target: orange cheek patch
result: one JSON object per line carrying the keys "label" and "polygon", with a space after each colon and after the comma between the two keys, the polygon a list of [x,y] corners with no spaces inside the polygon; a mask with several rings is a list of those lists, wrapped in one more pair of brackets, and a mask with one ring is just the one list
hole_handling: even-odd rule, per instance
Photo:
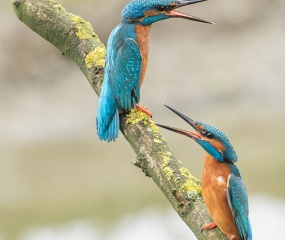
{"label": "orange cheek patch", "polygon": [[155,16],[159,14],[159,12],[154,10],[149,10],[144,13],[144,14],[146,17]]}

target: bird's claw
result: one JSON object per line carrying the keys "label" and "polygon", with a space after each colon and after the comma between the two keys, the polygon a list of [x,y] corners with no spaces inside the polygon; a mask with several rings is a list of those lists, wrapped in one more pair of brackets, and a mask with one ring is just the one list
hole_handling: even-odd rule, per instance
{"label": "bird's claw", "polygon": [[208,230],[211,229],[215,228],[217,226],[215,222],[213,222],[211,223],[206,225],[201,228],[201,234],[203,230],[208,229]]}
{"label": "bird's claw", "polygon": [[136,104],[136,109],[147,114],[148,116],[152,117],[152,113],[148,110],[147,109],[146,107],[138,106],[140,105]]}

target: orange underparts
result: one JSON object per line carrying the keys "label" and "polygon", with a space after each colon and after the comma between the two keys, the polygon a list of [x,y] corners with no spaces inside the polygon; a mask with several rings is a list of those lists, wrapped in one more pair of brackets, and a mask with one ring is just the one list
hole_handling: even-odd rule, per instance
{"label": "orange underparts", "polygon": [[148,110],[147,109],[147,108],[140,106],[137,104],[136,103],[136,108],[137,110],[145,113],[149,116],[152,117],[152,113]]}

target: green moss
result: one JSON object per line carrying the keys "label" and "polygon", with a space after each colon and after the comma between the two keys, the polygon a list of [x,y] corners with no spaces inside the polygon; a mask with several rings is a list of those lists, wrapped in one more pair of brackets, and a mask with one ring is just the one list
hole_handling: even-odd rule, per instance
{"label": "green moss", "polygon": [[95,37],[99,42],[99,40],[95,33],[94,32],[92,27],[90,23],[83,20],[81,17],[75,15],[70,18],[76,23],[76,34],[78,38],[87,40],[91,40]]}
{"label": "green moss", "polygon": [[89,69],[94,66],[104,68],[105,65],[106,49],[107,48],[98,46],[94,50],[87,54],[86,58],[85,59],[85,63],[88,69]]}

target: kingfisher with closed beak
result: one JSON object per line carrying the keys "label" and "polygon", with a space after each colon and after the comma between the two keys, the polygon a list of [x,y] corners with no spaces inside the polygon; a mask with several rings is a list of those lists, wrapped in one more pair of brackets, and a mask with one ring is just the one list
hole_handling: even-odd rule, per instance
{"label": "kingfisher with closed beak", "polygon": [[140,87],[143,82],[146,70],[148,59],[148,52],[149,32],[152,23],[171,18],[180,18],[207,23],[212,23],[180,12],[176,8],[204,1],[206,0],[132,0],[123,10],[121,15],[122,21],[112,32],[108,40],[105,71],[104,78],[98,104],[97,123],[97,133],[100,140],[111,141],[115,141],[119,133],[119,114],[130,111],[130,109],[135,107],[151,115],[147,110],[137,105],[140,100]]}
{"label": "kingfisher with closed beak", "polygon": [[166,105],[164,105],[183,119],[195,129],[196,133],[176,128],[158,124],[156,125],[191,138],[201,146],[206,152],[201,182],[202,194],[206,206],[214,222],[202,227],[202,229],[211,229],[218,226],[223,233],[231,240],[252,240],[252,232],[250,222],[248,216],[248,199],[246,189],[241,178],[240,172],[234,163],[237,161],[237,156],[233,147],[224,133],[216,128],[199,121],[195,121],[176,110]]}

